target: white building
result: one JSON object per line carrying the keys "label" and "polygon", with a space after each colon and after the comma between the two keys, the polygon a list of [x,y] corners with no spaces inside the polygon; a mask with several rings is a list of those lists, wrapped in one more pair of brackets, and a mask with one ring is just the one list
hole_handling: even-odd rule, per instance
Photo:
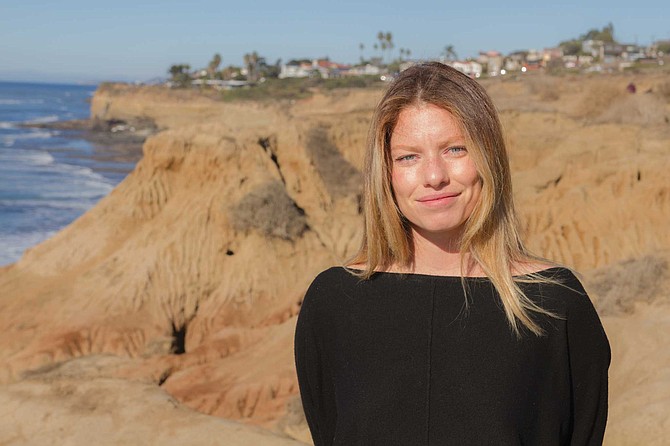
{"label": "white building", "polygon": [[483,65],[475,61],[452,61],[449,65],[467,75],[472,78],[477,78],[481,77],[483,70]]}
{"label": "white building", "polygon": [[309,77],[313,74],[315,70],[312,63],[293,61],[286,64],[282,64],[280,71],[279,77],[280,79],[287,78],[300,78]]}
{"label": "white building", "polygon": [[349,75],[379,75],[382,73],[382,69],[375,65],[369,64],[364,65],[352,67],[347,73]]}

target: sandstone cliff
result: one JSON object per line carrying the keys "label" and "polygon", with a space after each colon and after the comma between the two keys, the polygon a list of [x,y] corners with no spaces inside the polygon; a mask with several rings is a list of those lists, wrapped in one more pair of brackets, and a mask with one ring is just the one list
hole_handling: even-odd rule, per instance
{"label": "sandstone cliff", "polygon": [[[266,427],[305,440],[309,438],[301,418],[292,358],[292,334],[303,293],[316,272],[351,255],[359,243],[359,172],[369,118],[380,91],[339,91],[292,103],[226,103],[205,96],[159,89],[111,86],[95,93],[91,116],[105,120],[149,119],[164,130],[145,142],[143,158],[132,173],[96,207],[49,240],[28,251],[18,263],[0,270],[0,317],[7,333],[0,341],[0,380],[8,385],[0,391],[2,401],[17,401],[18,394],[33,402],[38,395],[58,396],[60,387],[45,385],[44,370],[53,367],[105,369],[104,377],[92,376],[88,387],[155,393],[159,386],[188,407],[204,413]],[[517,200],[532,249],[584,272],[585,282],[603,317],[613,348],[611,412],[607,444],[650,444],[667,434],[670,421],[670,382],[659,367],[670,366],[670,357],[659,354],[670,318],[669,236],[670,188],[666,174],[670,167],[670,108],[663,77],[646,76],[633,79],[642,93],[634,96],[624,93],[630,77],[567,78],[531,77],[520,80],[491,81],[486,84],[500,110],[509,138]],[[61,377],[76,395],[90,388]]]}

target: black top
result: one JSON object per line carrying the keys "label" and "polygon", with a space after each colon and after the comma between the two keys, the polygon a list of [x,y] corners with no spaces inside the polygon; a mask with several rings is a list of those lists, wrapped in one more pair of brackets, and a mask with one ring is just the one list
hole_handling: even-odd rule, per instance
{"label": "black top", "polygon": [[296,327],[295,352],[298,378],[303,406],[315,445],[404,445],[601,445],[607,418],[607,375],[610,358],[609,344],[594,307],[576,277],[566,268],[549,268],[539,274],[559,279],[566,286],[550,284],[519,284],[532,301],[560,315],[560,319],[534,315],[547,334],[539,337],[525,330],[519,340],[510,329],[499,296],[487,278],[466,278],[469,302],[467,308],[460,277],[376,272],[370,280],[361,280],[338,266],[321,273],[313,282],[305,296]]}

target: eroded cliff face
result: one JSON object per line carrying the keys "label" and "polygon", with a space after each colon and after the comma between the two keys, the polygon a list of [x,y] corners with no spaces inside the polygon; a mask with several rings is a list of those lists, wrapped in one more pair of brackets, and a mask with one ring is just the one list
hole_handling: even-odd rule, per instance
{"label": "eroded cliff face", "polygon": [[[106,367],[106,377],[127,382],[154,383],[196,411],[268,427],[304,439],[309,438],[300,416],[292,352],[293,329],[303,294],[316,273],[353,255],[360,242],[360,170],[369,120],[380,91],[335,92],[290,104],[228,103],[186,92],[118,86],[97,91],[92,104],[92,116],[102,119],[151,119],[162,131],[145,142],[143,158],[132,173],[93,209],[49,240],[28,251],[18,263],[0,270],[0,317],[6,333],[0,341],[0,380],[13,386],[24,382],[25,372],[80,358],[96,364],[101,353],[129,359],[122,367]],[[582,271],[605,321],[612,343],[629,345],[627,321],[640,319],[642,305],[659,307],[655,314],[668,314],[670,186],[666,176],[670,166],[670,107],[662,91],[663,79],[651,76],[635,80],[646,95],[626,96],[627,76],[569,79],[535,78],[486,84],[501,112],[508,135],[518,205],[532,250]],[[637,432],[644,421],[618,409],[638,407],[626,397],[631,370],[653,367],[639,360],[639,350],[616,347],[612,371],[612,407],[610,444],[617,444],[621,431]],[[667,318],[647,318],[634,329],[653,346]],[[669,390],[655,418],[668,423]]]}
{"label": "eroded cliff face", "polygon": [[[363,136],[373,101],[363,110],[350,109],[342,98],[341,110],[293,117],[291,110],[275,106],[213,104],[207,121],[198,105],[195,118],[179,98],[159,94],[148,98],[144,90],[131,90],[118,96],[118,102],[98,115],[98,105],[106,93],[96,95],[92,113],[102,119],[132,120],[135,113],[170,127],[145,142],[143,158],[129,176],[98,205],[52,239],[28,251],[19,263],[5,269],[0,277],[1,313],[8,334],[0,343],[2,381],[6,383],[20,379],[23,372],[78,357],[107,353],[136,359],[132,366],[112,371],[113,377],[157,383],[186,405],[204,413],[266,426],[290,431],[292,415],[286,413],[298,394],[293,363],[292,342],[295,319],[305,290],[314,274],[352,254],[360,241],[359,227],[360,174],[350,161],[358,156],[350,146],[341,152],[342,141],[361,143],[348,132]],[[161,113],[173,109],[174,122],[164,122]],[[316,106],[308,100],[304,107]]]}

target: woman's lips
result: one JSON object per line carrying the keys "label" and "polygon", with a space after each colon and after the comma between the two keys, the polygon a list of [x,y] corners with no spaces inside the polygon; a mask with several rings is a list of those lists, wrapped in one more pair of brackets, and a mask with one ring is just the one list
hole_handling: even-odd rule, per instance
{"label": "woman's lips", "polygon": [[456,198],[459,194],[455,193],[452,193],[448,194],[443,194],[427,195],[416,200],[422,203],[430,203],[434,201],[448,200],[448,199],[452,198]]}
{"label": "woman's lips", "polygon": [[425,205],[434,205],[445,204],[449,203],[459,196],[461,193],[443,193],[439,194],[434,194],[421,197],[417,201]]}

